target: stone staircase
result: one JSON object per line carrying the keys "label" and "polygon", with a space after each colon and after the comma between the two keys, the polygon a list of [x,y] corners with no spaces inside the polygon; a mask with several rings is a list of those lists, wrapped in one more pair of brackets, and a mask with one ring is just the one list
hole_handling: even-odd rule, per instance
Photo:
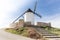
{"label": "stone staircase", "polygon": [[51,33],[48,31],[42,28],[38,27],[32,27],[35,28],[37,32],[41,34],[46,38],[60,38],[60,36],[58,36],[55,34]]}

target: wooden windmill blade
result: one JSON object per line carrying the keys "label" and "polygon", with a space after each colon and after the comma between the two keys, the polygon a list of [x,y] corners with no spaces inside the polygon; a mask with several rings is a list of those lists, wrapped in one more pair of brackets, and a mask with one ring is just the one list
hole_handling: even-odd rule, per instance
{"label": "wooden windmill blade", "polygon": [[41,18],[42,16],[36,13],[35,13],[37,6],[37,2],[36,0],[34,10],[34,14]]}
{"label": "wooden windmill blade", "polygon": [[33,13],[36,15],[41,18],[42,16],[36,13]]}
{"label": "wooden windmill blade", "polygon": [[37,5],[37,0],[34,7],[34,13],[36,11]]}
{"label": "wooden windmill blade", "polygon": [[12,23],[16,22],[19,18],[23,16],[25,13],[23,13],[23,14],[16,18]]}

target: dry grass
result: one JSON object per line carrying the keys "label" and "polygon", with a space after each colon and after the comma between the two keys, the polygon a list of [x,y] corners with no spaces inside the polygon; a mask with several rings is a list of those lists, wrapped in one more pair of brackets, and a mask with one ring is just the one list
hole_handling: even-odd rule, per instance
{"label": "dry grass", "polygon": [[31,27],[23,27],[16,30],[17,29],[6,29],[6,31],[11,33],[18,34],[24,36],[35,39],[44,40],[45,40],[45,37],[44,39],[42,35],[37,33],[35,29]]}

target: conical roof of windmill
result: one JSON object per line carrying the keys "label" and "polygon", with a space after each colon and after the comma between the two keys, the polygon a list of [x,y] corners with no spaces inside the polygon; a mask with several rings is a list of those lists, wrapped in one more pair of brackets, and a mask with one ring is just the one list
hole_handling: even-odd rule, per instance
{"label": "conical roof of windmill", "polygon": [[33,12],[30,8],[26,11],[25,10],[25,14],[27,12]]}

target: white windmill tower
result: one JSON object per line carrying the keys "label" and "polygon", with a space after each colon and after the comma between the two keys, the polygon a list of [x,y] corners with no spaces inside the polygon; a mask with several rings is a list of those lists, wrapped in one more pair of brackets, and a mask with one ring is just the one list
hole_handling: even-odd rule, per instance
{"label": "white windmill tower", "polygon": [[36,15],[41,18],[41,16],[35,12],[36,11],[37,1],[36,1],[34,9],[34,11],[30,10],[32,9],[29,9],[26,11],[15,20],[14,19],[13,23],[18,20],[18,19],[24,15],[24,22],[31,22],[32,25],[36,24],[34,22],[34,15]]}
{"label": "white windmill tower", "polygon": [[25,12],[24,17],[24,22],[31,22],[32,25],[34,25],[34,15],[32,10],[30,9],[29,9]]}

